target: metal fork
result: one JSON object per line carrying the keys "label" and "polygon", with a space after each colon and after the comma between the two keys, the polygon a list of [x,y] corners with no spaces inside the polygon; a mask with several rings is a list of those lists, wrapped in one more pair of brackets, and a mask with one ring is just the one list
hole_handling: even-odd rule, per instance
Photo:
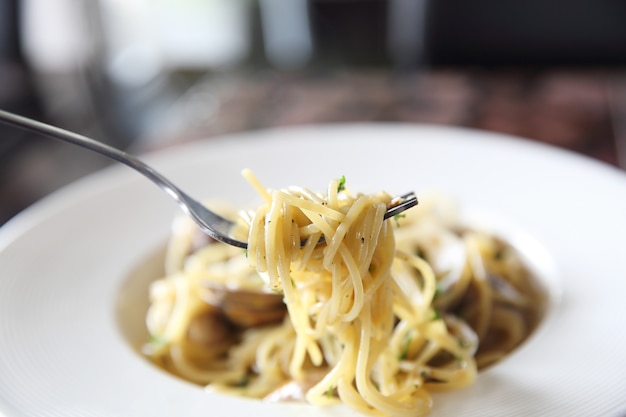
{"label": "metal fork", "polygon": [[[0,121],[9,125],[64,141],[94,151],[126,165],[148,178],[174,199],[184,213],[190,217],[205,233],[215,240],[238,247],[247,248],[247,243],[233,238],[230,233],[234,225],[231,221],[224,218],[210,210],[184,192],[165,177],[154,169],[134,156],[103,143],[79,134],[8,112],[0,110]],[[415,194],[411,192],[396,198],[385,214],[385,219],[392,217],[416,205],[417,201]]]}

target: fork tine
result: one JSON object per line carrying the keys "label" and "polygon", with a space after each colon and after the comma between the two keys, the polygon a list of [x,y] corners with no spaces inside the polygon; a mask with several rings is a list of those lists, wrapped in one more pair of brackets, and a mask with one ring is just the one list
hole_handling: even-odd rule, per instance
{"label": "fork tine", "polygon": [[412,207],[417,206],[418,202],[417,198],[413,191],[408,193],[400,196],[401,202],[388,209],[384,216],[384,219],[387,219],[403,212]]}

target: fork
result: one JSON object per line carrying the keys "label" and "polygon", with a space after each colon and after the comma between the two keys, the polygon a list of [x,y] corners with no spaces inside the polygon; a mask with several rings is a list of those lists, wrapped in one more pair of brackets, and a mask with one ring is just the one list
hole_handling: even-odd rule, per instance
{"label": "fork", "polygon": [[[199,226],[202,231],[215,240],[234,246],[247,249],[247,243],[233,238],[230,234],[234,223],[212,211],[177,187],[168,179],[147,164],[132,155],[103,143],[82,135],[41,122],[5,111],[0,110],[0,122],[16,127],[64,141],[94,151],[126,165],[148,178],[174,199],[182,211],[187,215]],[[393,204],[389,206],[384,216],[386,220],[418,204],[415,193],[411,192],[393,199]]]}

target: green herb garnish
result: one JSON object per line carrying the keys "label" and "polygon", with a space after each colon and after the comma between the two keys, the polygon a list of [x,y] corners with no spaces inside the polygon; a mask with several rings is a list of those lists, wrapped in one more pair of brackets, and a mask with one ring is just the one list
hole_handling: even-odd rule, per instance
{"label": "green herb garnish", "polygon": [[341,175],[343,176],[339,179],[337,190],[338,193],[343,191],[345,190],[345,186],[346,180],[345,175]]}
{"label": "green herb garnish", "polygon": [[152,333],[149,337],[149,343],[154,346],[163,346],[167,344],[167,340],[163,337],[158,335],[152,335]]}
{"label": "green herb garnish", "polygon": [[412,341],[412,330],[409,330],[405,335],[403,342],[402,349],[398,358],[399,360],[403,360],[407,358],[409,350],[410,345]]}
{"label": "green herb garnish", "polygon": [[236,383],[236,387],[238,387],[242,388],[247,387],[250,381],[250,378],[248,374],[245,374],[242,378],[241,380]]}
{"label": "green herb garnish", "polygon": [[445,292],[441,285],[441,283],[437,282],[434,294],[433,299],[435,299],[441,296]]}
{"label": "green herb garnish", "polygon": [[399,220],[406,217],[406,214],[404,213],[400,213],[393,216],[393,217],[397,227],[399,227]]}

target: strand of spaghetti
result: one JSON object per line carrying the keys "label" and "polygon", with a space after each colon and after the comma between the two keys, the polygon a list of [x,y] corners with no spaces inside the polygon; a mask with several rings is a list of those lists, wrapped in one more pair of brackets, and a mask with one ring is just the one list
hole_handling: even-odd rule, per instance
{"label": "strand of spaghetti", "polygon": [[[419,315],[415,308],[415,304],[412,302],[410,293],[406,292],[399,282],[401,280],[407,281],[407,277],[398,273],[397,272],[391,275],[392,279],[389,283],[390,289],[394,295],[393,310],[394,314],[401,320],[418,323],[423,321],[424,317]],[[411,276],[411,282],[416,288],[417,285]],[[396,265],[398,261],[397,259],[393,261]]]}
{"label": "strand of spaghetti", "polygon": [[300,308],[296,307],[294,302],[296,295],[292,289],[292,285],[288,283],[283,286],[287,306],[290,318],[293,323],[293,326],[296,333],[294,349],[289,366],[289,374],[296,379],[301,379],[303,376],[302,366],[306,358],[306,354],[309,349],[310,336],[307,331],[308,327],[308,317],[304,316],[304,312]]}
{"label": "strand of spaghetti", "polygon": [[[264,244],[266,253],[266,257],[263,261],[269,278],[269,284],[272,289],[280,288],[282,284],[280,272],[282,265],[286,262],[285,255],[284,241],[281,231],[284,218],[284,213],[282,205],[275,199],[273,200],[265,217],[264,230]],[[275,190],[272,194],[273,198],[281,192]]]}
{"label": "strand of spaghetti", "polygon": [[323,217],[320,216],[316,211],[312,210],[305,209],[301,209],[303,214],[315,225],[327,239],[331,238],[335,234],[334,230]]}
{"label": "strand of spaghetti", "polygon": [[301,236],[306,237],[320,232],[319,228],[313,223],[310,223],[303,226],[300,226],[299,229]]}
{"label": "strand of spaghetti", "polygon": [[282,325],[267,329],[265,336],[259,345],[256,352],[256,364],[262,372],[263,375],[272,374],[274,378],[285,380],[284,371],[282,368],[281,359],[284,354],[291,355],[293,346],[289,341],[293,336],[294,332],[292,327],[283,323]]}
{"label": "strand of spaghetti", "polygon": [[465,352],[457,340],[453,337],[450,334],[447,330],[444,320],[440,319],[429,321],[426,326],[427,338],[432,344],[436,345],[439,350],[444,350],[456,357],[461,357],[465,355]]}
{"label": "strand of spaghetti", "polygon": [[[362,309],[364,300],[364,292],[362,276],[359,270],[359,265],[357,265],[352,255],[344,245],[340,245],[339,250],[343,263],[347,269],[347,278],[352,284],[352,306],[349,311],[344,313],[340,312],[339,318],[343,321],[348,322],[353,320],[358,316]],[[347,292],[341,292],[337,294],[333,293],[331,297],[339,297],[340,300]],[[343,277],[333,276],[333,280],[339,281],[344,279]]]}
{"label": "strand of spaghetti", "polygon": [[[298,319],[296,327],[298,339],[305,345],[311,361],[315,366],[321,366],[323,362],[323,354],[319,346],[315,341],[313,335],[314,333],[309,315],[311,314],[311,305],[314,300],[313,293],[309,296],[302,294],[303,291],[297,288],[297,281],[291,273],[290,264],[284,263],[280,272],[280,277],[288,277],[289,281],[286,285],[284,282],[282,286],[286,287],[285,296],[289,312],[289,307],[290,303],[295,306],[293,310],[298,310],[297,315]],[[296,246],[292,250],[298,250]]]}
{"label": "strand of spaghetti", "polygon": [[[285,295],[289,312],[295,315],[296,320],[292,319],[296,332],[296,344],[299,349],[304,349],[308,352],[311,362],[316,366],[321,366],[324,360],[324,356],[319,346],[315,341],[313,337],[313,331],[308,313],[307,305],[303,305],[301,300],[298,296],[298,292],[291,280],[285,287],[287,288]],[[304,362],[304,356],[300,353],[301,356],[292,361],[291,369],[293,370],[298,365],[301,369]],[[285,270],[281,271],[282,274],[289,273],[288,264]],[[289,302],[296,306],[292,309],[289,309]],[[297,299],[297,304],[293,302]]]}
{"label": "strand of spaghetti", "polygon": [[288,218],[287,223],[291,230],[289,236],[290,236],[289,245],[289,250],[291,254],[290,261],[292,263],[296,263],[301,256],[301,241],[302,241],[299,228],[293,217],[293,213],[290,207],[286,209],[286,217]]}
{"label": "strand of spaghetti", "polygon": [[446,332],[446,327],[442,320],[437,320],[427,326],[426,337],[431,348],[432,346],[432,352],[433,356],[423,360],[425,364],[427,362],[434,356],[442,352],[447,352],[456,359],[458,365],[463,357],[466,356],[458,341],[447,333]]}
{"label": "strand of spaghetti", "polygon": [[434,368],[430,370],[430,376],[440,382],[433,383],[427,382],[425,385],[429,391],[434,392],[450,391],[448,390],[463,388],[472,383],[476,377],[476,367],[474,361],[470,359],[470,360],[465,361],[464,366],[454,369]]}
{"label": "strand of spaghetti", "polygon": [[[404,348],[408,349],[408,345],[411,340],[406,337],[409,330],[406,322],[400,321],[393,330],[392,334],[389,339],[388,348],[381,356],[379,365],[376,374],[376,380],[380,386],[381,392],[385,395],[390,395],[395,392],[399,391],[398,381],[396,377],[400,368],[400,361],[404,359]],[[412,390],[417,388],[412,383]]]}
{"label": "strand of spaghetti", "polygon": [[408,351],[412,345],[420,345],[424,340],[423,332],[421,332],[406,320],[400,320],[396,325],[390,339],[389,344],[391,348],[390,351],[394,358],[399,359],[393,367],[400,368],[400,362],[406,358],[408,354]]}
{"label": "strand of spaghetti", "polygon": [[307,199],[320,204],[324,204],[324,198],[318,194],[306,188],[298,186],[291,186],[287,188],[287,193],[302,198]]}
{"label": "strand of spaghetti", "polygon": [[[347,269],[346,274],[346,278],[338,273],[341,269],[333,268],[333,290],[331,296],[331,303],[333,307],[330,315],[329,322],[333,323],[339,312],[342,321],[351,321],[357,317],[362,307],[364,298],[363,275],[362,271],[366,270],[369,267],[371,259],[362,259],[361,261],[366,263],[365,266],[358,264],[354,258],[353,253],[348,248],[344,238],[351,225],[355,222],[359,215],[371,202],[365,198],[361,198],[355,202],[348,212],[344,220],[336,230],[336,232],[331,241],[325,250],[324,263],[324,267],[329,270],[336,261],[338,251],[344,264]],[[352,292],[353,302],[349,311],[345,314],[338,306],[345,300],[341,297],[347,292],[340,290],[339,284],[345,279],[349,279],[352,283]],[[375,236],[373,241],[377,241],[380,228],[374,232],[372,230],[367,236]],[[380,213],[381,220],[380,224],[382,224],[382,213]],[[376,243],[370,246],[376,247]]]}
{"label": "strand of spaghetti", "polygon": [[339,180],[333,178],[329,183],[327,190],[326,200],[329,207],[334,209],[338,209],[339,205],[338,197],[339,189]]}
{"label": "strand of spaghetti", "polygon": [[[393,233],[393,229],[384,222],[379,239],[381,244],[378,245],[378,252],[376,262],[372,261],[367,271],[371,276],[372,278],[368,287],[365,293],[365,298],[367,299],[384,284],[393,281],[393,279],[390,273],[392,263],[394,262],[396,249],[395,249]],[[393,304],[393,298],[389,301]],[[392,309],[389,310],[391,313]]]}
{"label": "strand of spaghetti", "polygon": [[260,272],[266,271],[266,265],[263,261],[267,256],[264,241],[265,231],[264,233],[265,224],[265,220],[269,206],[260,206],[250,224],[247,253],[248,255],[248,260],[251,266],[255,268]]}
{"label": "strand of spaghetti", "polygon": [[183,349],[178,345],[172,345],[170,349],[170,355],[172,359],[172,364],[179,374],[190,380],[201,384],[205,384],[208,382],[218,381],[222,383],[235,383],[242,380],[246,373],[246,369],[242,367],[228,370],[203,370],[199,369],[190,363],[185,357],[183,353]]}
{"label": "strand of spaghetti", "polygon": [[321,237],[322,233],[318,231],[318,232],[310,235],[305,244],[301,249],[299,253],[299,259],[297,259],[295,263],[295,268],[302,269],[312,261],[312,257],[314,252]]}
{"label": "strand of spaghetti", "polygon": [[319,348],[312,340],[310,333],[310,325],[306,309],[302,306],[291,278],[290,269],[291,256],[285,253],[284,241],[280,237],[280,233],[284,226],[282,205],[274,200],[266,217],[265,242],[267,253],[267,269],[271,284],[282,285],[290,318],[294,324],[294,328],[296,332],[296,342],[293,356],[290,366],[290,373],[295,376],[302,376],[302,365],[308,352],[313,362],[319,364],[323,361],[323,356]]}
{"label": "strand of spaghetti", "polygon": [[[386,281],[392,279],[390,275],[386,273],[383,268],[378,268],[370,275],[369,284],[364,294],[364,298],[367,300],[373,298],[374,296],[381,288]],[[389,311],[393,312],[392,306],[390,306]],[[392,302],[389,303],[392,304]]]}
{"label": "strand of spaghetti", "polygon": [[372,357],[370,357],[371,342],[371,315],[369,305],[363,307],[363,314],[359,317],[360,329],[360,336],[358,354],[356,368],[356,376],[355,381],[358,390],[365,400],[365,401],[376,409],[382,411],[391,416],[395,416],[414,415],[414,404],[397,402],[390,398],[382,395],[373,385],[370,377]]}
{"label": "strand of spaghetti", "polygon": [[246,168],[242,171],[242,175],[253,187],[262,198],[268,203],[271,201],[271,195],[269,191],[264,187],[252,172],[251,170]]}
{"label": "strand of spaghetti", "polygon": [[178,275],[173,281],[175,292],[174,304],[166,327],[163,333],[164,338],[169,341],[176,342],[183,339],[186,330],[185,323],[189,321],[189,289],[186,281],[182,275]]}
{"label": "strand of spaghetti", "polygon": [[[358,250],[358,262],[361,266],[361,274],[365,274],[370,267],[374,254],[379,247],[385,247],[389,244],[380,244],[379,240],[384,226],[384,214],[386,210],[386,205],[382,204],[376,204],[373,209],[368,210],[362,222],[358,225],[357,230],[362,230],[361,241],[362,245],[357,240]],[[391,246],[395,248],[395,242],[389,242]],[[359,236],[354,237],[359,239]]]}
{"label": "strand of spaghetti", "polygon": [[354,362],[353,366],[354,372],[339,379],[338,384],[338,393],[343,402],[361,412],[376,416],[390,415],[380,410],[374,408],[366,396],[367,394],[360,390],[355,384],[356,373],[358,372],[359,360],[364,353],[360,351],[361,331],[361,324],[359,320],[355,320],[352,325],[354,328],[355,336],[353,342],[355,346],[355,354],[352,359]]}
{"label": "strand of spaghetti", "polygon": [[338,319],[341,309],[341,304],[342,300],[340,295],[342,290],[342,284],[341,280],[337,278],[340,275],[338,271],[343,267],[338,264],[334,264],[331,268],[331,288],[330,297],[327,303],[330,305],[328,317],[327,319],[330,324],[334,324]]}
{"label": "strand of spaghetti", "polygon": [[320,379],[327,375],[329,371],[333,369],[337,364],[341,355],[342,347],[338,345],[337,339],[333,335],[326,333],[323,338],[318,339],[318,342],[322,348],[324,353],[325,361],[325,365],[323,373],[320,374]]}
{"label": "strand of spaghetti", "polygon": [[388,416],[380,411],[374,409],[364,400],[362,396],[353,385],[353,381],[347,377],[341,377],[338,382],[337,389],[339,396],[343,402],[360,413],[381,417]]}
{"label": "strand of spaghetti", "polygon": [[318,340],[322,338],[328,327],[330,325],[328,320],[330,309],[331,303],[324,303],[321,307],[317,315],[314,326],[313,330],[312,337]]}
{"label": "strand of spaghetti", "polygon": [[331,208],[318,202],[309,200],[292,195],[285,192],[277,190],[272,196],[272,198],[280,201],[286,202],[291,205],[300,209],[315,212],[319,215],[338,221],[342,221],[345,216],[345,214],[340,211]]}
{"label": "strand of spaghetti", "polygon": [[[382,286],[373,292],[371,297],[368,297],[366,292],[366,303],[370,304],[370,306],[372,313],[372,325],[373,323],[372,334],[376,340],[384,340],[384,348],[387,349],[390,335],[391,335],[395,323],[395,319],[393,313],[393,295],[387,286]],[[388,279],[390,279],[387,274],[378,274],[381,275],[387,275]]]}
{"label": "strand of spaghetti", "polygon": [[[327,248],[325,253],[324,264],[327,269],[332,261],[336,253],[339,246],[344,240],[351,226],[358,221],[359,217],[366,207],[373,204],[372,199],[364,196],[356,199],[347,212],[339,225],[335,230],[327,244]],[[375,247],[377,242],[373,241],[372,230],[370,229],[366,231],[370,233],[366,236],[362,236],[364,244],[366,239],[368,245],[371,244]]]}
{"label": "strand of spaghetti", "polygon": [[422,276],[423,282],[421,290],[421,300],[417,306],[420,317],[429,309],[436,292],[436,277],[430,265],[420,257],[408,254],[401,250],[397,250],[396,255],[398,258],[416,267]]}
{"label": "strand of spaghetti", "polygon": [[[313,404],[323,404],[328,402],[327,393],[333,389],[338,388],[341,378],[351,381],[355,373],[357,344],[355,341],[355,330],[353,324],[346,324],[341,327],[341,331],[334,333],[344,347],[337,363],[317,384],[310,388],[306,395],[307,401]],[[343,401],[344,398],[340,396]]]}

